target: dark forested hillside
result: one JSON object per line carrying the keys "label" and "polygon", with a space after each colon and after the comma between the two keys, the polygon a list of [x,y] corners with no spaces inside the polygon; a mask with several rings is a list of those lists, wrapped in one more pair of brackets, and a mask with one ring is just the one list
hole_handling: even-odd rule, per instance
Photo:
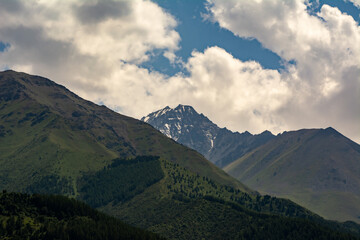
{"label": "dark forested hillside", "polygon": [[[130,199],[124,200],[115,200],[99,208],[103,211],[113,215],[129,223],[155,232],[172,239],[199,239],[204,238],[213,239],[287,239],[297,235],[296,239],[307,239],[311,236],[317,236],[313,239],[333,239],[360,236],[360,226],[351,222],[341,223],[327,221],[315,214],[288,200],[274,197],[249,194],[225,185],[221,185],[208,178],[191,172],[175,163],[161,159],[153,158],[153,161],[157,160],[163,170],[163,176],[161,180],[151,185],[142,192]],[[96,181],[98,174],[94,173],[93,177],[89,176],[94,185],[100,180]],[[121,174],[131,179],[136,176],[130,172]],[[101,198],[101,194],[111,194],[101,190],[95,195]],[[101,175],[112,170],[110,165],[106,170],[102,170]],[[142,158],[137,156],[138,161]],[[146,160],[152,157],[145,157]]]}
{"label": "dark forested hillside", "polygon": [[8,193],[4,192],[0,194],[0,239],[85,239],[97,239],[101,240],[108,239],[127,239],[131,240],[136,239],[164,239],[153,233],[136,228],[124,223],[113,217],[108,216],[93,209],[81,202],[62,196],[31,195],[16,193]]}

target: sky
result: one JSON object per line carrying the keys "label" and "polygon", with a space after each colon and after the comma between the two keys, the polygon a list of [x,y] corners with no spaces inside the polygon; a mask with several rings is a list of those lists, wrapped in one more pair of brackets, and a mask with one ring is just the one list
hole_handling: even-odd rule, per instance
{"label": "sky", "polygon": [[84,98],[107,106],[115,111],[138,119],[165,106],[175,107],[179,104],[191,105],[221,127],[240,132],[248,131],[254,134],[269,130],[276,134],[285,131],[307,128],[326,128],[330,126],[360,144],[360,0],[217,0],[57,0],[0,0],[0,70],[12,69],[46,77],[64,86]]}

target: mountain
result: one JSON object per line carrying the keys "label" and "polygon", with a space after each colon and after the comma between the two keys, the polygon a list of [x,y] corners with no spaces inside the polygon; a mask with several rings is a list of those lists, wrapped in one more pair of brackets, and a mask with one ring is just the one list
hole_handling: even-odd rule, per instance
{"label": "mountain", "polygon": [[329,219],[336,219],[341,221],[350,220],[360,223],[360,146],[332,128],[325,129],[305,129],[297,131],[286,132],[235,161],[223,169],[230,174],[245,183],[249,186],[264,193],[288,198]]}
{"label": "mountain", "polygon": [[[248,186],[265,194],[288,198],[327,218],[344,221],[349,220],[360,222],[360,170],[359,145],[346,138],[332,128],[324,129],[303,130],[292,132],[286,132],[275,137],[271,133],[266,131],[259,135],[252,135],[248,132],[242,133],[233,133],[225,128],[221,129],[202,114],[198,114],[191,106],[180,105],[173,109],[168,107],[152,113],[141,119],[153,126],[161,132],[174,140],[198,151],[211,161]],[[342,209],[337,211],[332,209]]]}
{"label": "mountain", "polygon": [[216,165],[221,168],[227,165],[233,161],[239,158],[248,152],[262,145],[275,137],[268,130],[258,135],[253,135],[248,132],[241,133],[235,132],[235,133],[225,128],[220,128],[206,117],[202,114],[197,113],[193,107],[179,104],[175,109],[167,107],[152,113],[141,119],[141,120],[150,124],[161,132],[167,136],[184,145],[196,150]]}
{"label": "mountain", "polygon": [[360,226],[350,222],[342,223],[328,221],[289,200],[260,195],[255,193],[211,163],[198,153],[168,138],[146,123],[114,112],[103,106],[99,106],[83,99],[61,86],[45,78],[12,71],[0,72],[0,188],[18,192],[49,194],[60,194],[80,200],[131,225],[149,230],[169,239],[282,239],[287,238],[308,239],[312,237],[327,239],[355,239],[360,236]]}
{"label": "mountain", "polygon": [[226,184],[247,192],[246,187],[209,162],[195,151],[180,145],[164,136],[147,124],[132,118],[121,115],[112,111],[104,106],[99,106],[77,96],[64,87],[44,78],[11,71],[0,72],[0,165],[0,187],[21,191],[29,187],[29,183],[34,181],[41,182],[56,177],[60,181],[66,182],[68,187],[61,190],[65,193],[77,196],[76,179],[85,171],[96,171],[111,163],[113,159],[120,157],[125,158],[140,155],[156,155],[170,160],[188,169],[222,184]]}
{"label": "mountain", "polygon": [[140,240],[165,239],[156,234],[136,228],[124,223],[113,217],[108,216],[93,209],[81,202],[62,196],[30,195],[17,193],[8,193],[4,192],[0,194],[0,239],[77,239],[112,240],[119,239]]}

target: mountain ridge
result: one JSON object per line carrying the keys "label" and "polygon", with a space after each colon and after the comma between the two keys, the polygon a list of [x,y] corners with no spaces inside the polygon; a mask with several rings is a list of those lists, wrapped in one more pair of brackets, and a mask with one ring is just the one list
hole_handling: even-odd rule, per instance
{"label": "mountain ridge", "polygon": [[231,131],[226,128],[220,128],[200,112],[200,115],[192,106],[179,104],[178,106],[174,108],[167,107],[151,113],[141,119],[141,120],[150,124],[167,136],[178,142],[198,151],[198,152],[202,154],[209,160],[218,166],[223,167],[240,157],[249,151],[268,141],[274,137],[268,130],[256,135],[253,135],[246,131],[242,133],[234,132]]}
{"label": "mountain ridge", "polygon": [[[285,131],[274,137],[269,131],[262,134],[270,134],[271,138],[250,148],[236,138],[232,137],[239,134],[224,132],[226,141],[219,141],[214,147],[214,153],[219,145],[231,146],[239,146],[242,152],[227,149],[233,157],[225,164],[215,163],[237,179],[263,194],[268,194],[288,198],[327,218],[344,221],[349,220],[360,222],[360,198],[359,194],[360,184],[359,178],[360,174],[360,146],[331,127],[321,129],[302,129],[294,131]],[[174,109],[167,107],[151,114],[141,119],[148,122],[165,134],[183,144],[196,149],[206,157],[214,161],[208,153],[196,145],[192,144],[191,137],[200,135],[205,136],[208,127],[220,129],[207,118],[195,112],[196,117],[204,120],[205,124],[192,115],[182,124],[182,117],[177,117],[173,123],[169,113],[183,107],[180,105]],[[187,129],[189,137],[182,137],[187,135],[175,135],[164,130],[165,125],[168,129],[171,124],[181,126],[196,126]],[[255,136],[245,131],[242,135],[250,137]],[[205,140],[198,137],[200,146]],[[342,209],[335,213],[330,209]],[[221,134],[216,134],[217,139],[221,139]],[[178,128],[174,127],[175,134]],[[347,202],[346,207],[343,202]],[[206,145],[209,146],[209,140]]]}

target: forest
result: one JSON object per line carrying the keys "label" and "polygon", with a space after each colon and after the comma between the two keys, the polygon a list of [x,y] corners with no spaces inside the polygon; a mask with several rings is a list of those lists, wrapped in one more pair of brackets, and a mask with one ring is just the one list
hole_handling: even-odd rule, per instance
{"label": "forest", "polygon": [[106,239],[152,239],[164,239],[153,233],[133,227],[113,217],[108,216],[93,209],[89,206],[81,202],[74,199],[70,199],[64,196],[32,194],[32,195],[17,193],[8,193],[4,190],[0,195],[0,233],[1,239],[83,239],[91,239],[95,240]]}

